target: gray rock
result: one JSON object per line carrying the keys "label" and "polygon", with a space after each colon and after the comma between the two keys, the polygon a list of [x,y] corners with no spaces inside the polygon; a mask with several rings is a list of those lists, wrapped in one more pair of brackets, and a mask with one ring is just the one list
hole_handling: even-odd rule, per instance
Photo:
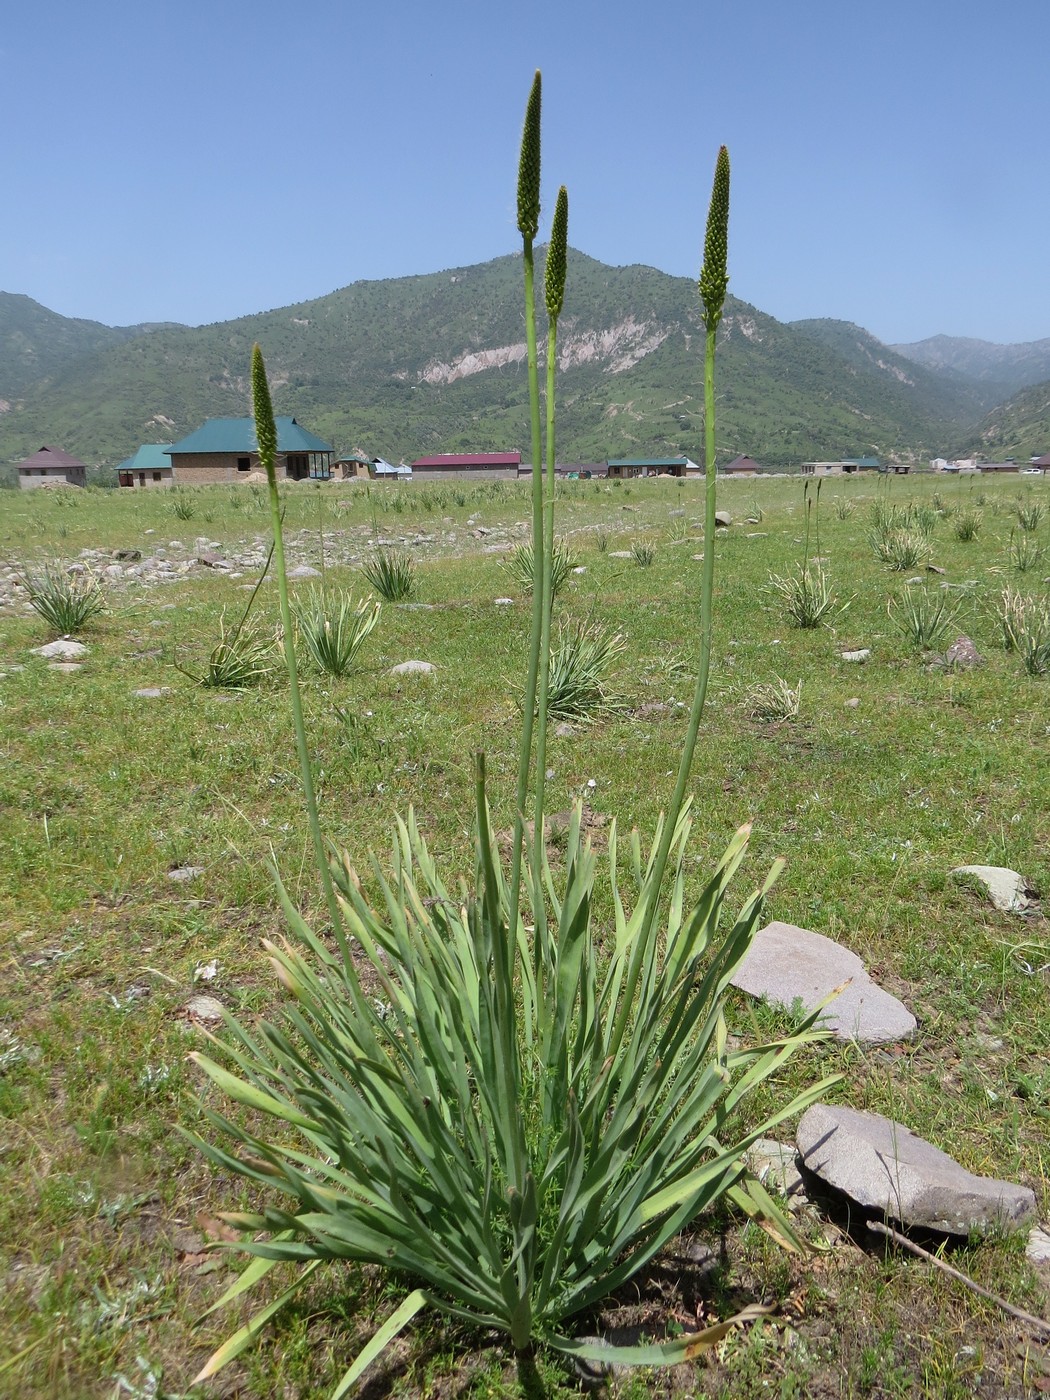
{"label": "gray rock", "polygon": [[842,660],[853,663],[862,663],[867,661],[871,654],[870,648],[860,648],[853,650],[841,651],[840,656]]}
{"label": "gray rock", "polygon": [[969,669],[982,665],[985,660],[969,636],[961,635],[948,648],[945,654],[945,663],[960,669]]}
{"label": "gray rock", "polygon": [[494,604],[497,606],[506,606],[513,605],[515,600],[513,598],[505,597],[499,597],[494,600]]}
{"label": "gray rock", "polygon": [[1050,1230],[1040,1225],[1032,1230],[1026,1246],[1026,1255],[1031,1262],[1038,1265],[1050,1265]]}
{"label": "gray rock", "polygon": [[981,865],[967,865],[952,869],[950,873],[953,878],[964,880],[968,877],[980,884],[985,888],[995,908],[1002,912],[1021,912],[1030,906],[1027,882],[1019,873],[1007,868]]}
{"label": "gray rock", "polygon": [[204,867],[190,866],[178,867],[168,872],[168,879],[173,882],[182,883],[189,882],[198,878],[205,873]]}
{"label": "gray rock", "polygon": [[623,550],[616,551],[608,551],[608,557],[613,558],[630,559],[634,557],[631,551]]}
{"label": "gray rock", "polygon": [[31,649],[33,653],[49,660],[71,661],[86,656],[90,649],[84,644],[68,638],[63,638],[39,647]]}
{"label": "gray rock", "polygon": [[554,732],[555,736],[561,738],[570,738],[575,736],[576,730],[574,726],[567,722],[561,722],[555,727]]}
{"label": "gray rock", "polygon": [[717,528],[729,528],[732,523],[732,517],[728,511],[716,511],[715,516],[715,523]]}
{"label": "gray rock", "polygon": [[230,569],[228,561],[221,555],[211,550],[206,550],[199,553],[197,557],[197,562],[205,567],[220,571]]}
{"label": "gray rock", "polygon": [[798,1124],[796,1140],[805,1168],[864,1208],[879,1211],[905,1225],[961,1235],[1018,1227],[1035,1213],[1035,1195],[1030,1189],[1005,1181],[973,1175],[940,1150],[892,1119],[848,1108],[817,1104],[808,1109]]}
{"label": "gray rock", "polygon": [[775,920],[756,934],[751,948],[732,979],[733,985],[755,997],[764,997],[774,1004],[791,1009],[797,1002],[809,1013],[844,983],[848,983],[826,1008],[818,1024],[834,1033],[836,1039],[866,1043],[886,1043],[910,1037],[916,1030],[916,1020],[902,1003],[872,982],[859,956],[823,935]]}
{"label": "gray rock", "polygon": [[159,698],[170,693],[170,687],[145,687],[137,689],[133,692],[134,696],[142,698]]}
{"label": "gray rock", "polygon": [[408,660],[391,668],[390,675],[418,674],[422,675],[436,672],[436,666],[432,663],[420,660]]}
{"label": "gray rock", "polygon": [[138,549],[125,548],[116,550],[113,555],[114,560],[120,562],[138,562],[142,557],[141,553]]}
{"label": "gray rock", "polygon": [[308,565],[299,565],[289,570],[287,576],[289,580],[301,580],[319,578],[322,576],[320,571]]}
{"label": "gray rock", "polygon": [[845,708],[855,709],[859,707],[860,703],[859,697],[851,697],[844,702]]}
{"label": "gray rock", "polygon": [[48,669],[62,673],[71,674],[79,671],[83,668],[80,662],[68,662],[58,661],[48,663]]}
{"label": "gray rock", "polygon": [[807,1202],[803,1180],[797,1164],[797,1154],[794,1145],[782,1143],[774,1139],[761,1138],[748,1149],[744,1155],[747,1166],[765,1187],[780,1194],[786,1199],[790,1209],[796,1211]]}

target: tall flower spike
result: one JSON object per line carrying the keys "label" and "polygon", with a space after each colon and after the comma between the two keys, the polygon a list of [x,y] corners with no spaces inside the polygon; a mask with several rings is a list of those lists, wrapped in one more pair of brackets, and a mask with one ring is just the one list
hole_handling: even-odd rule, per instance
{"label": "tall flower spike", "polygon": [[728,284],[727,261],[730,172],[728,151],[723,144],[717,158],[704,245],[704,259],[699,281],[699,291],[704,310],[703,319],[708,331],[715,330],[721,318]]}
{"label": "tall flower spike", "polygon": [[545,265],[545,300],[549,318],[554,321],[560,316],[563,304],[566,279],[567,247],[568,197],[565,185],[559,188],[552,224]]}
{"label": "tall flower spike", "polygon": [[540,206],[540,131],[541,109],[541,74],[538,69],[535,74],[527,104],[522,139],[518,178],[517,217],[519,231],[526,240],[535,239],[538,229]]}
{"label": "tall flower spike", "polygon": [[277,433],[267,376],[260,346],[255,344],[252,351],[251,376],[253,407],[260,464],[264,469],[271,484],[274,480],[277,449]]}

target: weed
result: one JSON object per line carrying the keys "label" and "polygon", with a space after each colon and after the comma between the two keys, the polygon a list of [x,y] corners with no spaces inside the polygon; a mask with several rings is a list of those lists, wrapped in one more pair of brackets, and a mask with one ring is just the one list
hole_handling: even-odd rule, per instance
{"label": "weed", "polygon": [[981,510],[977,508],[969,508],[959,511],[953,518],[952,525],[952,532],[955,538],[962,542],[971,542],[977,539],[980,532],[983,516]]}
{"label": "weed", "polygon": [[32,607],[59,636],[70,636],[81,630],[105,609],[106,601],[98,580],[94,575],[88,572],[68,574],[56,565],[46,567],[41,574],[26,575],[22,580]]}
{"label": "weed", "polygon": [[801,701],[802,683],[801,678],[795,687],[791,687],[784,679],[778,676],[770,683],[758,683],[751,687],[744,700],[749,714],[754,718],[777,722],[792,720],[799,715]]}
{"label": "weed", "polygon": [[928,537],[921,530],[905,526],[892,526],[882,531],[873,531],[869,537],[872,548],[878,558],[896,572],[902,572],[914,568],[928,558],[930,547]]}
{"label": "weed", "polygon": [[804,629],[815,628],[821,625],[828,614],[836,605],[836,597],[832,591],[828,578],[822,566],[803,564],[784,576],[770,574],[768,586],[783,602],[794,625]]}
{"label": "weed", "polygon": [[1050,671],[1050,598],[1021,594],[1008,587],[1002,593],[997,613],[1006,648],[1018,655],[1026,672],[1032,676],[1040,676]]}
{"label": "weed", "polygon": [[550,653],[547,711],[550,718],[560,720],[580,720],[593,718],[600,713],[621,707],[607,689],[606,677],[612,665],[626,649],[621,634],[610,632],[595,623],[569,622],[561,629],[558,640]]}
{"label": "weed", "polygon": [[331,595],[322,590],[312,589],[309,595],[296,605],[296,617],[299,635],[317,668],[334,677],[343,677],[351,671],[361,646],[378,623],[382,606],[380,602],[363,599],[356,604],[351,594],[340,590]]}
{"label": "weed", "polygon": [[[225,611],[220,619],[220,639],[209,655],[205,668],[199,676],[191,677],[204,688],[228,690],[244,690],[258,684],[273,672],[275,665],[274,638],[264,634],[257,624],[242,621],[231,633],[226,630]],[[192,674],[179,667],[186,674]]]}
{"label": "weed", "polygon": [[1033,532],[1037,529],[1045,514],[1045,507],[1042,502],[1029,498],[1027,499],[1018,499],[1016,507],[1016,511],[1018,522],[1022,531],[1027,532]]}
{"label": "weed", "polygon": [[915,648],[930,649],[958,615],[958,609],[949,610],[947,594],[944,590],[937,590],[933,593],[925,586],[908,586],[896,601],[890,600],[887,605],[889,616],[897,630]]}
{"label": "weed", "polygon": [[636,564],[640,567],[650,567],[654,562],[656,553],[655,546],[651,540],[636,540],[632,545],[632,556]]}
{"label": "weed", "polygon": [[[504,566],[524,595],[533,592],[535,570],[535,556],[532,544],[524,544],[516,548]],[[558,596],[577,565],[577,557],[566,547],[555,541],[550,562],[552,596]]]}
{"label": "weed", "polygon": [[1037,543],[1028,531],[1022,529],[1021,534],[1011,530],[1010,549],[1010,562],[1016,572],[1023,573],[1039,567],[1047,553],[1047,547]]}
{"label": "weed", "polygon": [[189,497],[183,492],[177,490],[172,492],[172,512],[178,520],[189,521],[195,514],[195,506]]}
{"label": "weed", "polygon": [[854,501],[846,497],[837,497],[835,504],[835,511],[837,519],[841,521],[845,521],[853,517],[855,513],[856,506]]}
{"label": "weed", "polygon": [[604,555],[608,552],[609,544],[609,537],[607,532],[603,528],[599,528],[595,537],[595,543],[597,552]]}
{"label": "weed", "polygon": [[399,602],[411,598],[415,590],[415,569],[413,560],[407,553],[393,549],[385,549],[376,552],[362,567],[361,571],[364,577],[380,596],[388,602]]}

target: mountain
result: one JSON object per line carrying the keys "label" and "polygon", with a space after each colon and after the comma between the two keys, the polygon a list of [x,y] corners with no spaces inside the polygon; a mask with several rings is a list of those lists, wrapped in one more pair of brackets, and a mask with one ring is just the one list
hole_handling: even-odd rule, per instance
{"label": "mountain", "polygon": [[955,451],[957,456],[980,456],[987,460],[1005,460],[1012,457],[1021,462],[1033,457],[1050,453],[1050,380],[1021,390],[1006,402],[997,406],[970,432],[959,439]]}
{"label": "mountain", "polygon": [[1050,379],[1050,339],[1018,344],[1001,345],[977,339],[939,335],[916,343],[887,347],[902,357],[936,371],[945,371],[987,384],[1000,401],[1024,388]]}
{"label": "mountain", "polygon": [[[357,448],[395,460],[441,451],[524,448],[529,439],[520,256],[506,256],[483,264],[407,278],[359,282],[309,302],[205,327],[127,328],[110,333],[85,323],[67,325],[68,347],[52,357],[37,380],[8,381],[0,364],[0,396],[12,406],[0,415],[0,462],[14,463],[47,441],[90,461],[113,465],[146,441],[177,439],[209,417],[249,412],[248,367],[254,340],[265,348],[277,413],[291,413],[342,451]],[[789,326],[730,296],[720,330],[719,453],[728,458],[744,452],[773,467],[841,456],[933,454],[976,422],[987,404],[976,387],[943,381],[903,362],[856,327],[816,321]],[[576,251],[571,252],[565,310],[559,326],[559,457],[590,462],[621,454],[700,454],[703,434],[702,358],[704,335],[695,283],[642,266],[611,268]],[[0,301],[0,342],[7,338],[11,305]]]}

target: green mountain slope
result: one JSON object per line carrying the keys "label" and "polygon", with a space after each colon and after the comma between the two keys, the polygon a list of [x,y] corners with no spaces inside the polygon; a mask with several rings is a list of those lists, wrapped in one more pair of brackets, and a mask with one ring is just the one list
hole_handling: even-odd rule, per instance
{"label": "green mountain slope", "polygon": [[987,460],[1005,460],[1012,457],[1022,462],[1032,457],[1050,453],[1050,380],[1021,390],[1007,401],[993,409],[972,431],[961,436],[957,442],[954,456],[982,456]]}
{"label": "green mountain slope", "polygon": [[[0,461],[12,463],[47,440],[91,461],[115,464],[144,441],[178,438],[208,417],[247,413],[249,349],[256,339],[265,349],[277,413],[291,413],[342,451],[357,448],[395,460],[441,451],[525,448],[529,440],[520,257],[509,256],[479,265],[416,277],[356,283],[316,300],[206,327],[161,329],[72,357],[0,416]],[[900,370],[859,364],[824,334],[788,326],[731,297],[721,329],[719,449],[724,458],[744,452],[771,466],[791,466],[811,457],[934,452],[980,416],[968,393]],[[694,282],[644,267],[612,268],[574,251],[560,332],[559,455],[563,460],[595,461],[625,453],[701,453],[703,330]]]}

